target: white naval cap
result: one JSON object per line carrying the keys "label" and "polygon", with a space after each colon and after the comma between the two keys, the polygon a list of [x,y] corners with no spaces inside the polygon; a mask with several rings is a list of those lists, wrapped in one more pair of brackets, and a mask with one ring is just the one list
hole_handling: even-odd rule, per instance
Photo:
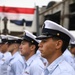
{"label": "white naval cap", "polygon": [[20,37],[10,35],[6,35],[8,39],[8,43],[10,44],[15,43],[19,43],[20,44],[22,40]]}
{"label": "white naval cap", "polygon": [[26,40],[32,43],[33,44],[38,45],[39,41],[40,40],[37,40],[35,35],[34,35],[30,32],[26,30],[24,30],[24,33],[22,37],[23,40]]}
{"label": "white naval cap", "polygon": [[70,32],[68,32],[70,31],[60,25],[52,21],[48,20],[47,19],[44,23],[43,27],[42,28],[42,35],[39,36],[35,39],[41,39],[39,40],[47,38],[54,36],[56,36],[62,39],[63,40],[70,42],[70,41],[74,41],[75,40],[74,36],[72,36]]}
{"label": "white naval cap", "polygon": [[3,44],[8,42],[7,37],[6,35],[1,34],[0,37],[0,43],[2,43]]}
{"label": "white naval cap", "polygon": [[6,35],[8,39],[9,40],[20,39],[22,39],[20,37],[11,35]]}
{"label": "white naval cap", "polygon": [[0,37],[0,45],[2,43],[2,39]]}
{"label": "white naval cap", "polygon": [[0,37],[2,39],[7,39],[7,36],[3,34],[1,34]]}
{"label": "white naval cap", "polygon": [[73,47],[75,47],[75,41],[71,42],[70,41],[70,46]]}
{"label": "white naval cap", "polygon": [[75,44],[75,41],[71,42],[69,43],[71,44]]}

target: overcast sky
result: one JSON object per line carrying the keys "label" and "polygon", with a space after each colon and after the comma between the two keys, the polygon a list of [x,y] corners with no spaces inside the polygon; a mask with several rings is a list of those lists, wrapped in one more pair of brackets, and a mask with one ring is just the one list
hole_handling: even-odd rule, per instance
{"label": "overcast sky", "polygon": [[25,7],[33,7],[38,5],[39,7],[46,6],[47,6],[47,5],[50,1],[54,1],[59,2],[63,0],[0,0],[0,5],[4,6],[2,5],[7,6],[12,6],[16,7],[14,6]]}

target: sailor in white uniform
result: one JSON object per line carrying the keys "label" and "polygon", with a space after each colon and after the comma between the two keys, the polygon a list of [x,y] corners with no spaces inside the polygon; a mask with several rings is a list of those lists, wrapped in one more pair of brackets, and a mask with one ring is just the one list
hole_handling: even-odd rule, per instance
{"label": "sailor in white uniform", "polygon": [[12,58],[10,60],[7,70],[7,75],[21,75],[22,71],[24,67],[24,61],[22,56],[20,55],[19,50],[19,46],[21,42],[21,38],[14,36],[6,35],[8,36],[8,40],[9,46],[8,51],[11,52],[12,56]]}
{"label": "sailor in white uniform", "polygon": [[20,47],[21,55],[24,56],[25,61],[26,61],[24,70],[23,71],[21,75],[41,75],[42,71],[43,71],[45,66],[44,65],[40,58],[37,56],[36,52],[38,49],[38,45],[39,41],[35,39],[37,37],[35,36],[31,33],[29,31],[25,30],[25,34],[23,36],[23,41],[21,43]]}
{"label": "sailor in white uniform", "polygon": [[74,69],[75,71],[75,41],[70,43],[70,46],[69,51],[67,48],[65,51],[63,54],[63,55],[65,59]]}
{"label": "sailor in white uniform", "polygon": [[63,54],[64,50],[65,51],[69,44],[69,41],[74,41],[75,39],[70,33],[67,29],[52,21],[48,20],[47,19],[44,23],[44,24],[42,28],[42,35],[39,36],[35,39],[41,40],[41,41],[38,46],[39,46],[39,50],[41,51],[41,56],[47,59],[48,63],[48,65],[44,71],[43,70],[42,75],[75,75],[75,72],[72,66],[67,62],[65,60],[62,54]]}
{"label": "sailor in white uniform", "polygon": [[6,35],[2,35],[0,36],[2,40],[2,44],[0,50],[1,48],[2,58],[0,60],[0,75],[6,75],[7,73],[7,68],[9,61],[11,58],[12,57],[10,52],[7,51],[9,50],[7,50],[9,45],[8,42]]}
{"label": "sailor in white uniform", "polygon": [[0,37],[0,59],[2,59],[3,55],[3,53],[1,52],[2,40]]}

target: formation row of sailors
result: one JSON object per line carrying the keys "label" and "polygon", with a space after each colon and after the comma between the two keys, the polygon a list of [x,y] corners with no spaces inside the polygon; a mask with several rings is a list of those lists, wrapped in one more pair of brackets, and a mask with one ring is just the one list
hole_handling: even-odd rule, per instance
{"label": "formation row of sailors", "polygon": [[38,45],[39,41],[35,39],[35,36],[31,33],[29,31],[25,30],[25,34],[22,34],[24,35],[20,38],[21,37],[17,37],[9,35],[1,35],[0,38],[1,36],[0,49],[0,75],[29,75],[27,74],[32,75],[40,75],[43,70],[45,66],[43,62],[44,60],[45,64],[47,62],[46,59],[45,59],[40,56],[40,52],[36,50],[38,50]]}
{"label": "formation row of sailors", "polygon": [[[29,31],[25,30],[23,35],[21,36],[23,37],[19,37],[8,35],[0,35],[0,75],[75,75],[75,44],[74,40],[75,42],[75,37],[74,37],[70,34],[68,30],[61,26],[49,20],[45,21],[43,26],[42,29],[42,35],[37,37],[31,33]],[[68,50],[68,47],[70,41],[70,50]]]}

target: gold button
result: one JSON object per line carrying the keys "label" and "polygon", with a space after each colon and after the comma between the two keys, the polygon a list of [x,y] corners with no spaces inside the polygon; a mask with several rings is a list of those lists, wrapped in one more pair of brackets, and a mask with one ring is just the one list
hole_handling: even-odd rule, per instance
{"label": "gold button", "polygon": [[57,33],[57,37],[58,36],[61,34]]}
{"label": "gold button", "polygon": [[33,43],[35,41],[30,41]]}

